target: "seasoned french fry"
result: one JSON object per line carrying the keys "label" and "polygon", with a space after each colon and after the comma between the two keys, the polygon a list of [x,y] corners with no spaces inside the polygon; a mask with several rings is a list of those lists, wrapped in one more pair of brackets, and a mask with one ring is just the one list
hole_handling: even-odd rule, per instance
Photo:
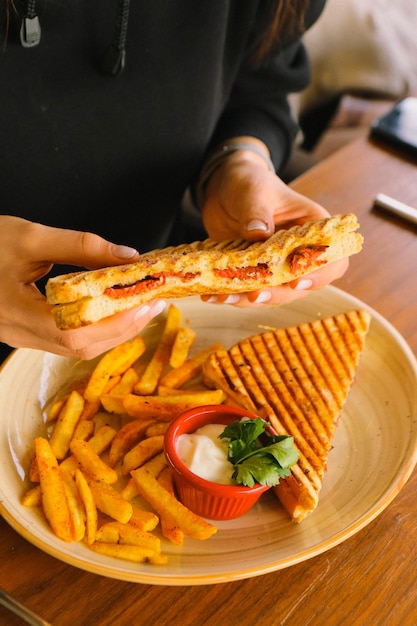
{"label": "seasoned french fry", "polygon": [[151,359],[142,376],[134,387],[134,392],[143,395],[148,395],[153,393],[157,386],[162,373],[169,360],[172,347],[174,341],[177,333],[180,327],[181,317],[181,312],[175,305],[170,304],[164,329],[162,335]]}
{"label": "seasoned french fry", "polygon": [[75,439],[89,440],[94,433],[95,425],[93,421],[86,419],[81,418],[76,427],[73,436],[74,440]]}
{"label": "seasoned french fry", "polygon": [[155,435],[155,436],[144,439],[137,444],[124,456],[122,464],[122,474],[125,476],[129,474],[132,469],[135,469],[142,465],[147,461],[163,450],[164,440],[164,435]]}
{"label": "seasoned french fry", "polygon": [[219,343],[215,343],[189,358],[179,367],[176,368],[169,371],[160,378],[159,384],[168,387],[177,388],[181,387],[198,375],[201,371],[203,363],[211,352],[218,349],[223,348],[223,344]]}
{"label": "seasoned french fry", "polygon": [[169,425],[169,422],[157,422],[153,421],[147,426],[145,434],[147,437],[151,437],[160,434],[165,434],[166,431]]}
{"label": "seasoned french fry", "polygon": [[146,348],[145,344],[142,338],[138,336],[131,341],[125,342],[114,348],[105,354],[98,362],[89,380],[86,388],[84,394],[85,399],[90,402],[94,402],[102,395],[106,385],[111,376],[121,375],[142,355]]}
{"label": "seasoned french fry", "polygon": [[107,556],[131,561],[139,563],[148,562],[154,564],[166,564],[168,560],[166,555],[156,553],[156,552],[150,549],[138,546],[109,543],[96,542],[90,546],[93,551]]}
{"label": "seasoned french fry", "polygon": [[120,493],[109,484],[89,480],[88,483],[92,493],[96,507],[103,513],[116,520],[123,523],[128,523],[133,513],[132,505],[120,495]]}
{"label": "seasoned french fry", "polygon": [[100,401],[103,407],[107,412],[112,414],[121,415],[125,414],[125,411],[123,402],[125,395],[104,394],[100,397]]}
{"label": "seasoned french fry", "polygon": [[150,511],[146,511],[139,508],[136,505],[132,504],[133,513],[128,523],[135,527],[145,531],[150,531],[154,530],[157,526],[159,522],[158,516],[154,513]]}
{"label": "seasoned french fry", "polygon": [[52,405],[51,405],[47,414],[46,424],[47,423],[49,423],[55,420],[58,416],[60,412],[67,400],[69,396],[69,394],[66,395],[54,401]]}
{"label": "seasoned french fry", "polygon": [[149,425],[153,424],[153,420],[144,421],[146,420],[137,420],[135,419],[126,423],[117,433],[111,443],[109,454],[109,465],[114,468],[118,462],[119,462],[128,451],[134,445],[144,436]]}
{"label": "seasoned french fry", "polygon": [[221,404],[225,398],[224,392],[220,389],[216,389],[171,396],[142,396],[134,394],[127,394],[124,398],[124,404],[125,412],[130,416],[135,418],[148,419],[152,418],[161,421],[170,421],[178,415],[193,407],[211,404]]}
{"label": "seasoned french fry", "polygon": [[37,486],[31,488],[26,491],[22,498],[22,504],[27,507],[42,506],[42,498],[41,489],[40,485],[35,485]]}
{"label": "seasoned french fry", "polygon": [[75,471],[75,481],[79,495],[84,507],[86,518],[86,525],[85,536],[87,544],[91,546],[95,540],[98,523],[98,518],[97,509],[93,495],[89,485],[85,477],[78,467]]}
{"label": "seasoned french fry", "polygon": [[[97,455],[101,455],[109,446],[117,431],[113,428],[107,425],[100,427],[97,431],[88,441],[89,444],[92,449]],[[77,467],[79,467],[77,459],[72,455],[64,459],[60,465],[62,471],[67,471],[74,474]]]}
{"label": "seasoned french fry", "polygon": [[45,516],[55,534],[61,539],[70,543],[74,539],[72,522],[70,514],[62,476],[58,463],[48,440],[42,437],[38,437],[34,439],[36,457],[39,470],[40,485],[42,496],[42,505]]}
{"label": "seasoned french fry", "polygon": [[[85,400],[84,408],[80,419],[89,420],[95,418],[96,414],[100,412],[102,404],[101,403],[101,398],[99,397],[92,401]],[[107,382],[105,386],[103,391],[103,395],[110,393],[114,388],[121,381],[121,376],[112,376]]]}
{"label": "seasoned french fry", "polygon": [[163,516],[174,525],[178,526],[184,534],[194,539],[203,540],[207,539],[217,532],[217,528],[188,509],[168,491],[164,488],[145,466],[144,466],[130,472],[137,485],[139,493],[145,498],[161,518]]}
{"label": "seasoned french fry", "polygon": [[84,473],[85,473],[95,481],[101,481],[109,484],[113,484],[117,482],[118,478],[117,472],[103,461],[97,453],[96,453],[88,442],[81,440],[75,439],[71,441],[70,448],[73,455],[76,459]]}
{"label": "seasoned french fry", "polygon": [[29,470],[29,478],[31,482],[35,483],[39,483],[39,473],[38,466],[36,458],[36,455],[34,454],[31,460]]}
{"label": "seasoned french fry", "polygon": [[155,477],[157,478],[161,472],[167,465],[167,461],[164,452],[161,452],[148,461],[142,466]]}
{"label": "seasoned french fry", "polygon": [[106,392],[111,395],[121,396],[126,394],[132,392],[134,385],[139,381],[139,377],[134,368],[130,366],[124,373],[121,377],[119,382],[110,391]]}
{"label": "seasoned french fry", "polygon": [[[184,542],[184,533],[173,520],[165,516],[161,516],[160,522],[161,524],[161,529],[163,536],[176,545],[182,545]],[[175,492],[171,467],[167,466],[158,476],[158,482],[170,493],[175,497]]]}
{"label": "seasoned french fry", "polygon": [[80,419],[84,404],[84,398],[76,391],[72,391],[60,413],[55,424],[49,441],[54,454],[58,460],[64,459],[68,451],[70,442],[73,436],[76,427]]}
{"label": "seasoned french fry", "polygon": [[117,526],[118,522],[108,522],[99,527],[96,533],[96,542],[111,543],[118,544],[120,536],[119,530]]}
{"label": "seasoned french fry", "polygon": [[68,472],[63,472],[62,474],[64,482],[64,486],[66,494],[74,532],[74,538],[76,541],[80,541],[84,538],[86,530],[86,525],[85,521],[86,517],[85,508],[78,489],[73,477]]}
{"label": "seasoned french fry", "polygon": [[125,485],[121,490],[120,493],[122,497],[129,501],[133,500],[138,494],[138,491],[135,483],[131,477],[130,477]]}
{"label": "seasoned french fry", "polygon": [[188,352],[194,341],[197,333],[189,327],[181,327],[178,331],[173,344],[169,361],[169,363],[172,368],[176,368],[182,365],[188,357]]}
{"label": "seasoned french fry", "polygon": [[159,538],[151,533],[144,531],[129,524],[124,524],[116,521],[103,524],[97,532],[96,537],[96,541],[101,541],[107,543],[118,543],[126,545],[135,545],[153,549],[156,553],[160,553],[161,549],[161,542]]}

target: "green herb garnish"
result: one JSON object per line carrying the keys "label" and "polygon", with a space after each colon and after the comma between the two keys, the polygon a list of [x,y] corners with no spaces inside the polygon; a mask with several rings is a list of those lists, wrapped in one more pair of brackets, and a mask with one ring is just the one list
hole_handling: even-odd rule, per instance
{"label": "green herb garnish", "polygon": [[258,417],[254,419],[246,419],[230,423],[218,437],[229,440],[228,449],[228,460],[234,465],[234,471],[232,477],[238,484],[251,487],[256,483],[263,485],[274,486],[278,484],[280,479],[290,475],[290,469],[298,460],[298,452],[294,447],[294,440],[292,436],[284,435],[271,435],[265,430],[269,425]]}

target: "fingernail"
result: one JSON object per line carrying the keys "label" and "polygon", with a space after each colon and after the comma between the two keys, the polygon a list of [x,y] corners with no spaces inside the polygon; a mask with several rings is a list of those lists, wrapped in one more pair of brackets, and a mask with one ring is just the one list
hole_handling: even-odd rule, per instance
{"label": "fingernail", "polygon": [[256,303],[263,303],[268,301],[271,300],[272,296],[272,293],[269,291],[261,291],[253,302]]}
{"label": "fingernail", "polygon": [[142,318],[150,313],[152,317],[154,317],[161,313],[166,307],[166,302],[162,300],[157,300],[151,307],[149,304],[145,304],[139,308],[136,312],[135,316],[135,320]]}
{"label": "fingernail", "polygon": [[258,230],[266,232],[268,229],[268,227],[266,223],[260,220],[252,220],[247,224],[246,229],[248,231]]}
{"label": "fingernail", "polygon": [[223,302],[223,304],[233,304],[237,303],[240,299],[240,296],[236,294],[231,294],[227,296],[227,297]]}
{"label": "fingernail", "polygon": [[162,300],[157,300],[153,305],[151,311],[152,317],[156,316],[165,310],[167,304],[166,301]]}
{"label": "fingernail", "polygon": [[137,250],[131,247],[122,245],[114,245],[112,250],[114,255],[122,259],[129,259],[133,257],[137,254]]}
{"label": "fingernail", "polygon": [[314,282],[310,279],[303,279],[299,281],[294,289],[298,291],[310,289],[312,287],[313,283]]}

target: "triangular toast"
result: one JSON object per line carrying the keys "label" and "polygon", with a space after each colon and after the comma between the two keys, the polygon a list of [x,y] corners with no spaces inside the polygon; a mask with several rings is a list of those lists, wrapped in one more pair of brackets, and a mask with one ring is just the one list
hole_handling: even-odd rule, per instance
{"label": "triangular toast", "polygon": [[298,522],[317,507],[328,455],[339,417],[353,382],[359,359],[363,349],[371,317],[366,310],[355,310],[287,328],[272,330],[241,340],[228,350],[218,350],[210,354],[204,366],[204,379],[206,383],[223,389],[227,395],[227,403],[241,406],[268,420],[278,433],[292,435],[300,456],[289,477],[281,481],[274,489],[278,498],[292,520]]}

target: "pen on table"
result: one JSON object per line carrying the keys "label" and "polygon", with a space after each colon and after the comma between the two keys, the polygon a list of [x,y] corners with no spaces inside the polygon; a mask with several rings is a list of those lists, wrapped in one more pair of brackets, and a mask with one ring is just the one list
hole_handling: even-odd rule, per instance
{"label": "pen on table", "polygon": [[374,200],[374,207],[379,208],[396,215],[401,217],[406,220],[413,223],[417,224],[417,209],[412,207],[393,198],[383,193],[378,193]]}

